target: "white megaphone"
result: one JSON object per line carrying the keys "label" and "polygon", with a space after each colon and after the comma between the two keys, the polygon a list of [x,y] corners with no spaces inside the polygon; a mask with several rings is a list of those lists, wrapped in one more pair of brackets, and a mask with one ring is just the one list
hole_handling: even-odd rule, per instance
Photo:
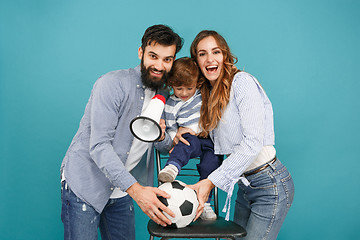
{"label": "white megaphone", "polygon": [[150,101],[147,107],[141,116],[135,118],[131,121],[130,125],[130,129],[133,135],[138,139],[145,142],[153,142],[157,140],[161,137],[162,132],[161,128],[159,124],[162,113],[165,105],[165,101],[166,101],[165,97],[157,93]]}

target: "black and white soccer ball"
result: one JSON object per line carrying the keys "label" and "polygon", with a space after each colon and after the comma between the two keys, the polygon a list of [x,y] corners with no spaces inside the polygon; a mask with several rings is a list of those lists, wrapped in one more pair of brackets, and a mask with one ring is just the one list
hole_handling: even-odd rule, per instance
{"label": "black and white soccer ball", "polygon": [[175,214],[175,218],[171,217],[171,216],[164,212],[163,213],[168,219],[172,221],[172,223],[169,227],[177,228],[181,228],[185,227],[191,223],[195,217],[197,208],[198,208],[199,204],[197,197],[196,191],[190,188],[186,187],[184,183],[180,181],[176,180],[174,181],[165,183],[159,186],[159,190],[160,189],[168,193],[172,197],[168,198],[159,197],[159,200],[166,206]]}

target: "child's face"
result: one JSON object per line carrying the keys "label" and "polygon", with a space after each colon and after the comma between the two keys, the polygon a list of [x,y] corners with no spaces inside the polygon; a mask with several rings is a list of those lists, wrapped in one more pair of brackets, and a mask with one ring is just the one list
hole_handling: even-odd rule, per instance
{"label": "child's face", "polygon": [[196,91],[196,83],[193,84],[189,86],[174,86],[173,88],[175,96],[176,96],[182,100],[182,101],[186,101],[194,95]]}

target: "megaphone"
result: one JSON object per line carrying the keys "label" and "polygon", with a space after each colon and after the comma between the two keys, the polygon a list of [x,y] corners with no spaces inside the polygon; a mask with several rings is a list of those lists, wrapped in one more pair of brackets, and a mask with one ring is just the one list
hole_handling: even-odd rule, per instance
{"label": "megaphone", "polygon": [[130,124],[130,129],[133,135],[138,139],[145,142],[153,142],[159,139],[162,133],[161,128],[159,124],[162,113],[165,105],[165,101],[166,101],[165,97],[157,93],[150,101],[147,107],[142,114],[142,115],[133,119]]}

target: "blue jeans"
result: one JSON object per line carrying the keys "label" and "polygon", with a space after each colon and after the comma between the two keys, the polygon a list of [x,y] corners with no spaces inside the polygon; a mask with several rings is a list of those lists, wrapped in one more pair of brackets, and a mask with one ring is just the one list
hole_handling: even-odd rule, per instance
{"label": "blue jeans", "polygon": [[[200,180],[206,179],[210,173],[211,173],[220,166],[223,160],[223,155],[216,155],[214,152],[214,144],[210,138],[200,138],[196,136],[187,133],[182,136],[190,143],[190,147],[181,142],[174,146],[173,150],[170,155],[166,165],[171,164],[175,165],[178,169],[179,173],[184,166],[188,163],[190,159],[200,157],[200,163],[196,165],[200,176]],[[211,190],[207,202],[211,201],[213,193],[213,190]]]}
{"label": "blue jeans", "polygon": [[249,240],[275,240],[279,232],[288,211],[293,201],[294,193],[294,186],[292,178],[285,166],[277,159],[275,162],[265,169],[247,177],[251,185],[246,186],[240,182],[235,204],[234,221],[245,228],[247,232],[247,236],[242,239]]}
{"label": "blue jeans", "polygon": [[110,199],[101,214],[97,212],[94,208],[83,201],[74,194],[64,180],[62,183],[61,193],[62,205],[61,218],[64,225],[64,240],[98,240],[98,227],[100,230],[102,240],[114,239],[119,240],[135,240],[135,221],[134,208],[132,198],[128,195],[122,198],[116,199]]}

